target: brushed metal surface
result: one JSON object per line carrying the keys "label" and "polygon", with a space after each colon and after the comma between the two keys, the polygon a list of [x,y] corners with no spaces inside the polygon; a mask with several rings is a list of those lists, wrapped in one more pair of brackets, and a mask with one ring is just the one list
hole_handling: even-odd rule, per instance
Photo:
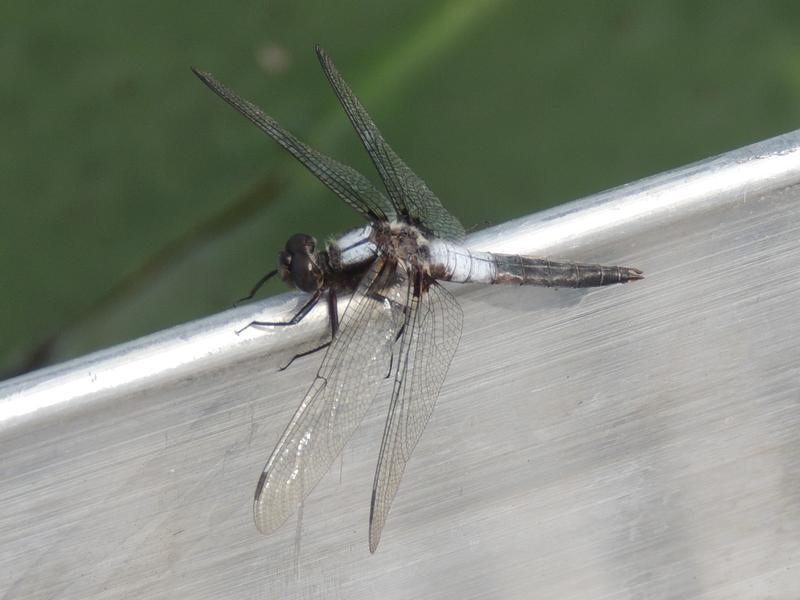
{"label": "brushed metal surface", "polygon": [[469,241],[476,248],[641,267],[648,278],[633,285],[588,290],[452,287],[465,310],[464,334],[432,419],[408,467],[375,556],[367,548],[367,508],[389,389],[378,398],[338,464],[309,496],[301,517],[267,538],[257,534],[252,521],[252,493],[265,460],[311,380],[321,358],[312,355],[280,373],[277,365],[325,331],[324,310],[292,330],[232,332],[254,314],[274,320],[292,312],[300,297],[287,295],[218,315],[0,384],[0,598],[693,598],[800,598],[800,132],[793,133],[479,233]]}

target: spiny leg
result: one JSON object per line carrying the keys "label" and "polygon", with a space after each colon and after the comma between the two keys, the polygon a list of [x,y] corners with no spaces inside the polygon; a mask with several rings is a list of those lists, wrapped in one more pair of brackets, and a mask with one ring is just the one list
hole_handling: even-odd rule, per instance
{"label": "spiny leg", "polygon": [[[389,379],[391,375],[394,357],[394,350],[391,351],[390,357],[390,361],[386,376],[383,378]],[[404,323],[399,330],[394,340],[393,344],[395,344],[402,336],[405,330],[406,324]]]}
{"label": "spiny leg", "polygon": [[333,288],[329,288],[328,291],[327,302],[327,306],[331,331],[331,338],[333,338],[338,330],[339,326],[338,303],[336,292]]}
{"label": "spiny leg", "polygon": [[296,354],[283,366],[279,367],[279,371],[286,370],[295,360],[315,353],[321,350],[330,346],[332,342],[332,340],[317,347],[307,351]]}
{"label": "spiny leg", "polygon": [[286,364],[279,368],[280,372],[286,369],[297,359],[310,355],[330,346],[339,326],[338,305],[335,289],[331,288],[328,290],[327,305],[329,316],[329,321],[331,328],[331,340],[313,349],[294,355]]}
{"label": "spiny leg", "polygon": [[306,303],[289,321],[281,322],[252,321],[242,328],[236,331],[237,335],[251,326],[288,326],[298,324],[313,308],[317,303],[321,296],[321,292],[317,290]]}
{"label": "spiny leg", "polygon": [[247,296],[239,299],[232,305],[235,307],[240,303],[247,301],[253,298],[260,288],[272,277],[277,274],[277,270],[273,270],[262,277],[254,286],[250,292]]}

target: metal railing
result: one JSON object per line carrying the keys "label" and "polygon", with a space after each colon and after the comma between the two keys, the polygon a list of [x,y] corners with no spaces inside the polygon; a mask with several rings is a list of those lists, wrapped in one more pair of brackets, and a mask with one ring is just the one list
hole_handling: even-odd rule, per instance
{"label": "metal railing", "polygon": [[789,597],[800,588],[800,484],[800,132],[796,132],[483,231],[468,240],[474,248],[640,267],[647,279],[630,285],[588,290],[452,287],[465,311],[464,335],[432,418],[410,462],[375,556],[367,550],[367,514],[388,389],[384,389],[338,464],[308,497],[300,520],[265,538],[256,533],[251,514],[252,493],[264,462],[314,374],[320,355],[310,356],[279,372],[278,365],[325,333],[324,309],[292,329],[235,331],[252,319],[281,320],[302,300],[293,293],[200,320],[0,384],[0,596],[11,598],[254,598],[348,598]]}

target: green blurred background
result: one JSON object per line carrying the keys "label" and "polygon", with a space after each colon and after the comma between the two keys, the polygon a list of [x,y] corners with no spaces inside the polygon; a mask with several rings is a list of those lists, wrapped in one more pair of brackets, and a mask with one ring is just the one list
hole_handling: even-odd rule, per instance
{"label": "green blurred background", "polygon": [[[323,44],[394,147],[469,229],[478,229],[800,127],[800,4],[793,2],[591,2],[474,0],[385,2],[301,0],[231,2],[123,1],[37,2],[6,0],[0,9],[0,63],[4,77],[0,97],[0,282],[0,376],[58,361],[225,309],[275,263],[275,256],[289,234],[302,230],[323,239],[359,223],[359,218],[265,136],[220,101],[189,72],[190,64],[210,71],[305,140],[376,179],[373,170],[320,71],[312,46]],[[266,294],[284,289],[275,283]]]}

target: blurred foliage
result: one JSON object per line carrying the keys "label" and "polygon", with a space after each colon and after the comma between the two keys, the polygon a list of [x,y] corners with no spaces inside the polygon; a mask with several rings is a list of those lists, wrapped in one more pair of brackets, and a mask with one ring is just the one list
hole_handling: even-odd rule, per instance
{"label": "blurred foliage", "polygon": [[6,372],[71,357],[226,308],[269,268],[288,234],[304,230],[322,239],[358,223],[358,218],[251,125],[220,102],[191,75],[189,64],[210,71],[313,145],[376,178],[315,60],[313,44],[324,45],[394,147],[470,230],[532,212],[797,128],[800,118],[800,7],[794,2],[588,2],[472,0],[383,2],[301,0],[265,2],[87,1],[48,3],[7,0],[0,9],[0,66],[5,77],[0,102],[0,182],[2,209],[0,224],[0,332],[0,364]]}

